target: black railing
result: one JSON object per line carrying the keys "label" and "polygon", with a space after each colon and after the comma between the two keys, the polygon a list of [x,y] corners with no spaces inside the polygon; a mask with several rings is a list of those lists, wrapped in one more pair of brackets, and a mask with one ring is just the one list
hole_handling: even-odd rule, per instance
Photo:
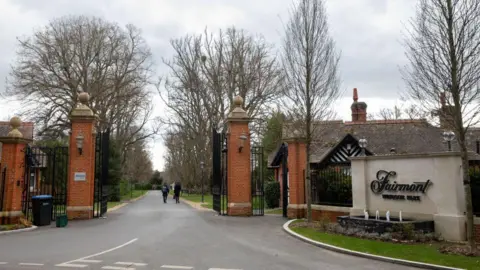
{"label": "black railing", "polygon": [[264,187],[263,164],[263,147],[259,146],[255,146],[251,148],[251,185],[252,207],[252,216],[263,216],[264,214],[265,199],[264,198]]}
{"label": "black railing", "polygon": [[473,207],[473,211],[474,215],[479,216],[480,216],[480,161],[475,160],[469,162],[470,166],[469,165],[469,170],[471,185],[472,201]]}
{"label": "black railing", "polygon": [[107,211],[107,206],[110,194],[109,179],[108,175],[109,173],[109,158],[110,136],[110,128],[105,131],[97,134],[95,140],[95,171],[94,176],[95,180],[94,187],[94,197],[93,214],[94,218],[102,217]]}
{"label": "black railing", "polygon": [[351,169],[350,164],[346,165],[341,165],[331,165],[320,170],[316,170],[311,172],[312,201],[314,204],[336,206],[352,207],[352,186]]}
{"label": "black railing", "polygon": [[25,163],[24,182],[22,196],[22,209],[25,216],[28,220],[32,218],[32,197],[39,195],[52,195],[52,210],[51,219],[55,220],[57,216],[66,214],[67,194],[68,167],[69,161],[69,151],[68,147],[58,146],[51,147],[33,146],[27,146],[25,149]]}
{"label": "black railing", "polygon": [[227,178],[228,174],[227,157],[228,150],[227,149],[227,138],[225,132],[218,132],[213,128],[212,137],[213,142],[212,145],[212,166],[213,164],[212,173],[212,185],[213,209],[220,215],[228,215],[228,201]]}
{"label": "black railing", "polygon": [[[2,169],[1,173],[0,184],[0,212],[3,211],[4,207],[4,203],[6,184],[6,176],[7,170],[6,166]],[[1,163],[0,166],[1,168]]]}

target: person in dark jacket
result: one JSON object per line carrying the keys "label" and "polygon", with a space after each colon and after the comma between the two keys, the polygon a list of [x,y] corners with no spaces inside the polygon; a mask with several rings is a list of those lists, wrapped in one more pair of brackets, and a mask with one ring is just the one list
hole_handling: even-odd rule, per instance
{"label": "person in dark jacket", "polygon": [[167,203],[168,194],[170,190],[168,185],[165,183],[162,188],[163,199],[164,203]]}
{"label": "person in dark jacket", "polygon": [[179,202],[179,198],[181,190],[181,184],[178,182],[176,182],[174,186],[174,194],[177,205]]}

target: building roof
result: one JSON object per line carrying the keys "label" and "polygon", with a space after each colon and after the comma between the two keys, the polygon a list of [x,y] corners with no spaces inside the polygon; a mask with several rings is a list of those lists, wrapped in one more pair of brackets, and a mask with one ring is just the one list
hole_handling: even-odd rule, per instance
{"label": "building roof", "polygon": [[[443,130],[440,128],[432,125],[423,119],[409,120],[377,120],[362,122],[352,122],[334,121],[318,122],[313,125],[314,132],[310,158],[312,163],[321,163],[328,155],[348,134],[357,140],[364,138],[367,140],[367,150],[374,155],[382,155],[389,154],[394,147],[396,154],[426,153],[447,151],[447,145],[442,136]],[[476,154],[477,150],[477,142],[480,138],[480,128],[470,128],[467,133],[467,148],[472,152],[470,155],[472,159],[479,159],[480,155]],[[294,130],[291,126],[285,125],[283,138],[291,138],[299,135],[299,132]],[[278,166],[274,161],[277,155],[278,150],[268,155],[268,163],[270,167]],[[451,142],[452,147],[452,151],[458,151],[459,148],[455,140]]]}
{"label": "building roof", "polygon": [[[24,138],[29,139],[33,139],[34,129],[34,123],[32,122],[22,122],[21,126],[19,127],[19,131],[22,133]],[[10,122],[8,121],[0,121],[0,137],[6,137],[8,133],[9,133],[11,129]]]}

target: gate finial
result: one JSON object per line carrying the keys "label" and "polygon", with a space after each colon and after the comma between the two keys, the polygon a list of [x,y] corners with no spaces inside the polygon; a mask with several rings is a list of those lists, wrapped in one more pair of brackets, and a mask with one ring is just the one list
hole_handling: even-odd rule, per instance
{"label": "gate finial", "polygon": [[71,116],[82,117],[94,117],[93,111],[87,106],[89,99],[90,98],[88,93],[86,92],[81,92],[78,96],[77,106],[73,110],[71,114]]}
{"label": "gate finial", "polygon": [[16,116],[13,116],[10,121],[10,125],[12,128],[12,129],[7,135],[7,137],[19,138],[23,138],[23,134],[20,132],[18,128],[21,126],[22,122],[20,118]]}
{"label": "gate finial", "polygon": [[243,102],[244,101],[242,97],[238,95],[235,98],[234,96],[233,103],[234,107],[232,111],[229,113],[228,118],[229,119],[243,119],[248,120],[249,118],[245,110],[242,108]]}

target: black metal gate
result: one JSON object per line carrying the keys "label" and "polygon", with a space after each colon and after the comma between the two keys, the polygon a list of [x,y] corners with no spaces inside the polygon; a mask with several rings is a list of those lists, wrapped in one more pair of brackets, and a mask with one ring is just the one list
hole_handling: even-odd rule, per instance
{"label": "black metal gate", "polygon": [[213,208],[219,215],[228,215],[228,201],[227,178],[227,138],[225,132],[217,132],[216,129],[213,129],[212,138],[212,149],[213,153],[212,158],[212,162],[213,166],[212,171],[212,179],[213,181],[212,186]]}
{"label": "black metal gate", "polygon": [[264,214],[265,199],[264,196],[264,183],[263,170],[264,172],[263,163],[263,147],[257,146],[251,147],[251,184],[252,206],[252,216],[263,216]]}
{"label": "black metal gate", "polygon": [[107,212],[107,208],[109,196],[109,183],[108,179],[109,167],[109,149],[110,129],[103,132],[97,133],[96,137],[95,146],[95,174],[94,197],[93,214],[94,218],[98,218],[103,216]]}
{"label": "black metal gate", "polygon": [[289,191],[288,182],[288,168],[287,164],[288,158],[288,147],[286,144],[282,144],[280,151],[282,151],[282,160],[281,164],[282,174],[282,204],[282,211],[283,217],[287,217],[288,200],[289,194],[288,189]]}
{"label": "black metal gate", "polygon": [[[0,186],[0,212],[3,211],[5,198],[5,191],[6,179],[6,175],[7,169],[5,165],[1,171]],[[1,169],[1,165],[0,163],[0,167]]]}
{"label": "black metal gate", "polygon": [[32,197],[39,195],[52,195],[52,208],[51,219],[55,220],[58,215],[66,215],[67,190],[69,155],[69,151],[68,147],[52,147],[30,146],[27,145],[25,149],[25,167],[24,182],[22,196],[22,209],[24,214],[27,219],[32,219]]}

